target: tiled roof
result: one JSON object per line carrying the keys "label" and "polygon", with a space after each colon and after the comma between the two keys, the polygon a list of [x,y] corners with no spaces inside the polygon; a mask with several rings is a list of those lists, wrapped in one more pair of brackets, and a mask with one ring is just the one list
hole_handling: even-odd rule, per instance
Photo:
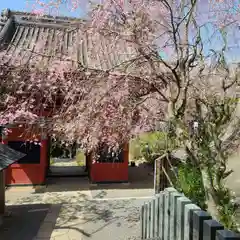
{"label": "tiled roof", "polygon": [[93,35],[84,30],[85,23],[81,20],[61,18],[55,19],[48,17],[39,18],[23,13],[13,12],[7,15],[8,17],[3,24],[3,21],[0,26],[0,47],[1,45],[1,34],[4,36],[8,35],[9,37],[5,39],[4,48],[4,55],[11,56],[9,63],[14,65],[21,64],[28,62],[31,64],[41,63],[42,64],[49,64],[57,58],[71,60],[73,64],[80,64],[91,69],[107,70],[120,65],[134,57],[134,49],[123,40],[116,42],[113,38]]}

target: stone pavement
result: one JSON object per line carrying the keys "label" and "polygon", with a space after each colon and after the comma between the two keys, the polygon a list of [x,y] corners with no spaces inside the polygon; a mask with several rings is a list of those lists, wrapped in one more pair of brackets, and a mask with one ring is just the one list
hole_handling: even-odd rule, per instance
{"label": "stone pavement", "polygon": [[47,239],[62,240],[60,239],[73,240],[82,240],[89,239],[94,240],[103,239],[108,240],[112,239],[121,240],[126,240],[133,236],[140,236],[139,213],[140,206],[144,201],[136,200],[132,201],[128,200],[110,200],[106,201],[89,201],[86,203],[82,202],[74,205],[72,204],[64,204],[60,206],[57,206],[50,210],[43,222],[34,240]]}
{"label": "stone pavement", "polygon": [[[0,230],[0,239],[17,240],[92,240],[97,240],[101,239],[106,240],[120,240],[137,239],[140,235],[140,226],[139,222],[140,218],[140,206],[152,196],[152,189],[108,189],[102,190],[98,189],[79,191],[48,192],[38,193],[30,189],[26,190],[8,190],[6,195],[8,208],[17,208],[24,204],[33,210],[28,210],[25,218],[12,220],[12,223],[6,221],[4,229]],[[4,230],[8,228],[8,233],[12,232],[12,235],[4,235]],[[16,237],[16,232],[22,232],[21,238]],[[19,220],[15,224],[15,229],[13,222]],[[41,204],[41,209],[39,209],[38,204]],[[18,222],[21,221],[20,228]],[[13,210],[13,217],[15,215]]]}

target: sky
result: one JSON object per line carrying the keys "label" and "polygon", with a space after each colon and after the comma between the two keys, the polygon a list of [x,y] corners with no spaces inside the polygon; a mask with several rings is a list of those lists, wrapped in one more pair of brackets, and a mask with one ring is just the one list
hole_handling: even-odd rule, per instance
{"label": "sky", "polygon": [[12,10],[14,10],[25,11],[26,9],[26,1],[24,0],[1,0],[0,3],[0,8],[1,10],[4,9],[8,8]]}
{"label": "sky", "polygon": [[[36,1],[37,0],[0,0],[0,11],[1,11],[8,8],[11,10],[18,11],[22,11],[31,12],[33,8],[33,6]],[[84,11],[83,11],[79,8],[75,10],[77,11],[71,12],[64,8],[65,9],[61,9],[61,15],[75,17],[80,17],[84,16]]]}

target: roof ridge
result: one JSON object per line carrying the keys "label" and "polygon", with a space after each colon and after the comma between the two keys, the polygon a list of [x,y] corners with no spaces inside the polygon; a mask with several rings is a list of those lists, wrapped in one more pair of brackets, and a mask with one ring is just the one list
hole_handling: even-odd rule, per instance
{"label": "roof ridge", "polygon": [[46,15],[40,16],[36,14],[29,12],[16,11],[12,11],[9,9],[3,9],[1,13],[0,21],[1,25],[5,25],[8,19],[13,18],[15,23],[17,24],[26,25],[36,25],[45,27],[49,28],[54,27],[61,28],[71,27],[78,28],[82,26],[80,25],[87,24],[87,20],[82,19],[80,18],[76,18],[60,16],[55,16]]}
{"label": "roof ridge", "polygon": [[10,16],[34,17],[38,17],[37,18],[38,21],[42,19],[46,19],[53,20],[58,21],[56,20],[69,21],[80,20],[84,22],[87,21],[81,18],[74,17],[60,16],[45,15],[39,16],[38,14],[30,12],[24,11],[13,11],[9,9],[3,9],[1,12],[1,16],[6,18],[10,18]]}
{"label": "roof ridge", "polygon": [[3,22],[1,23],[5,22],[4,23],[8,21],[7,20],[11,17],[11,11],[9,9],[5,9],[1,11],[0,22]]}

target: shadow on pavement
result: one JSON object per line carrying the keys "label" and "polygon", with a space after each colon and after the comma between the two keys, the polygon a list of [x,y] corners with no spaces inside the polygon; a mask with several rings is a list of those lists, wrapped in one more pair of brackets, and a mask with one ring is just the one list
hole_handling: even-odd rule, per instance
{"label": "shadow on pavement", "polygon": [[28,240],[41,239],[47,240],[60,238],[61,239],[87,239],[91,240],[104,239],[112,239],[112,235],[117,234],[119,240],[126,240],[130,236],[138,234],[140,230],[139,227],[139,209],[143,202],[141,201],[105,201],[101,202],[88,200],[78,202],[78,204],[23,204],[19,203],[19,205],[8,206],[7,210],[12,212],[11,216],[4,219],[4,223],[0,228],[0,240]]}
{"label": "shadow on pavement", "polygon": [[13,240],[33,240],[37,234],[39,230],[44,219],[48,213],[51,206],[50,204],[28,204],[24,205],[17,205],[7,206],[6,209],[11,214],[3,219],[3,223],[0,227],[0,239]]}

